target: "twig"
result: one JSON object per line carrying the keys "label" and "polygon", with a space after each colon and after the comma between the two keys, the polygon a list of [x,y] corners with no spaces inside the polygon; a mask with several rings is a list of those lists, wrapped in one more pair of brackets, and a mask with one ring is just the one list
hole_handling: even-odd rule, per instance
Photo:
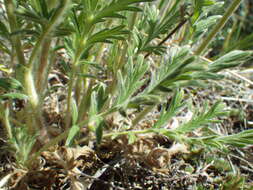
{"label": "twig", "polygon": [[233,164],[229,155],[228,154],[227,158],[230,165],[232,169],[234,174],[236,175],[237,172]]}
{"label": "twig", "polygon": [[253,82],[245,77],[244,77],[237,73],[233,71],[227,71],[228,73],[239,78],[240,79],[250,84],[251,85],[253,85]]}
{"label": "twig", "polygon": [[[174,35],[185,23],[189,20],[185,18],[186,19],[183,19],[170,33],[157,45],[160,46],[165,43],[168,39],[172,37],[172,35]],[[151,55],[151,52],[150,52],[146,54],[145,57],[146,58]]]}
{"label": "twig", "polygon": [[223,100],[234,101],[245,102],[249,103],[253,103],[253,100],[240,98],[226,97],[221,97],[223,96],[219,97]]}
{"label": "twig", "polygon": [[240,167],[249,172],[253,173],[253,170],[245,166],[240,166]]}
{"label": "twig", "polygon": [[249,166],[251,166],[249,167],[253,169],[253,166],[250,162],[245,159],[240,157],[233,154],[229,155],[231,156],[242,161],[248,165]]}

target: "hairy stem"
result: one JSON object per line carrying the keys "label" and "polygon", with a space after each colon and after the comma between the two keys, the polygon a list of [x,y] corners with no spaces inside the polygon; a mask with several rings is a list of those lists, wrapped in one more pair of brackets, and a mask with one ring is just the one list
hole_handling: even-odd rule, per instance
{"label": "hairy stem", "polygon": [[[168,39],[169,39],[180,29],[181,29],[188,20],[189,19],[185,18],[170,32],[158,45],[159,46],[163,45]],[[151,54],[151,52],[150,52],[146,54],[145,57],[146,58],[150,56]]]}
{"label": "hairy stem", "polygon": [[71,1],[72,0],[63,0],[57,10],[55,14],[37,41],[37,42],[34,47],[29,60],[28,63],[28,67],[25,73],[25,88],[29,97],[31,101],[30,102],[32,106],[35,110],[37,109],[39,101],[38,96],[35,85],[33,75],[32,77],[34,62],[45,39],[49,38],[50,34],[53,30],[63,18],[63,15],[67,9],[68,5]]}
{"label": "hairy stem", "polygon": [[72,0],[63,0],[59,7],[58,8],[57,12],[55,14],[45,29],[35,45],[32,52],[28,63],[30,68],[31,67],[32,67],[35,60],[39,52],[41,45],[44,41],[44,40],[50,36],[50,34],[53,30],[59,23],[62,19],[64,14],[67,9],[68,5],[71,1]]}
{"label": "hairy stem", "polygon": [[45,84],[47,80],[46,76],[47,69],[49,64],[48,63],[49,52],[50,50],[51,41],[52,40],[48,39],[43,43],[43,45],[40,57],[40,63],[37,74],[38,75],[36,81],[36,85],[38,92],[41,96],[43,95],[43,91]]}
{"label": "hairy stem", "polygon": [[91,95],[93,86],[95,82],[92,78],[89,82],[88,89],[86,90],[84,95],[80,103],[79,107],[78,111],[79,109],[79,116],[78,120],[79,122],[83,120],[85,116],[85,115],[88,110],[90,104],[90,100],[89,102]]}
{"label": "hairy stem", "polygon": [[7,102],[4,107],[5,107],[4,114],[4,120],[3,118],[5,129],[6,127],[7,136],[8,134],[9,139],[13,139],[13,136],[11,126],[9,119],[9,106]]}
{"label": "hairy stem", "polygon": [[[63,15],[67,9],[68,5],[71,1],[72,0],[63,0],[57,9],[56,13],[54,15],[48,24],[43,31],[43,32],[38,39],[34,47],[30,57],[28,63],[27,67],[25,68],[24,79],[24,86],[29,99],[30,107],[29,105],[26,109],[28,114],[32,114],[27,118],[27,122],[28,128],[30,133],[33,134],[37,131],[40,130],[40,141],[45,141],[49,140],[48,137],[47,130],[44,125],[41,114],[40,102],[34,78],[34,63],[36,59],[45,40],[50,39],[52,31],[53,31],[55,27],[56,27],[63,17]],[[47,48],[47,51],[49,51],[49,48]],[[45,69],[44,67],[43,70]]]}
{"label": "hairy stem", "polygon": [[[117,62],[116,60],[117,65],[115,71],[117,72],[115,73],[114,71],[112,74],[112,81],[110,87],[108,89],[108,94],[112,94],[111,95],[112,98],[114,94],[117,86],[117,73],[118,70],[122,70],[123,67],[126,62],[126,58],[128,46],[127,42],[125,42],[121,51],[120,53],[119,51],[119,56],[116,58]],[[138,15],[137,12],[135,12],[130,16],[129,20],[130,20],[129,26],[129,30],[132,31],[133,29]],[[109,107],[110,101],[111,100],[109,97],[108,99],[104,105],[102,109],[102,111],[104,111]],[[131,35],[130,33],[128,36],[128,43],[130,43]]]}
{"label": "hairy stem", "polygon": [[92,32],[94,28],[94,25],[92,25],[92,21],[86,23],[86,27],[82,33],[81,35],[80,44],[78,44],[75,56],[74,55],[73,67],[70,75],[70,79],[68,87],[67,104],[67,109],[65,121],[65,129],[69,128],[71,125],[71,105],[72,93],[74,86],[75,88],[76,81],[75,83],[76,78],[76,74],[78,67],[80,59],[82,55],[87,49],[87,40],[89,36]]}
{"label": "hairy stem", "polygon": [[[7,14],[10,27],[12,33],[16,31],[20,28],[17,23],[16,17],[14,13],[15,11],[15,7],[13,1],[14,0],[5,0],[5,6]],[[16,52],[19,64],[24,65],[25,65],[25,59],[21,42],[20,36],[18,35],[13,35],[12,40],[12,45]]]}
{"label": "hairy stem", "polygon": [[65,122],[65,129],[71,128],[70,127],[71,123],[71,109],[72,93],[73,89],[75,85],[75,77],[77,70],[79,62],[79,60],[83,51],[83,46],[79,46],[79,47],[76,52],[75,58],[73,62],[72,70],[69,79],[68,89],[67,100],[67,106]]}
{"label": "hairy stem", "polygon": [[116,132],[108,133],[103,135],[103,138],[106,138],[114,136],[127,135],[130,133],[133,134],[137,134],[135,135],[139,134],[152,133],[154,133],[153,129],[146,129],[142,130],[136,130],[126,131]]}

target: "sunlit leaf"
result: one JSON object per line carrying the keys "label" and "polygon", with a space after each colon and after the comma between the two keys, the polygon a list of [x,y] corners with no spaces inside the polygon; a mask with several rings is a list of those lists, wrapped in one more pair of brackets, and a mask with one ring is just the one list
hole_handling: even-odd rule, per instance
{"label": "sunlit leaf", "polygon": [[78,119],[78,108],[75,100],[72,98],[71,105],[72,110],[71,108],[72,114],[72,123],[75,124],[76,124],[76,123]]}
{"label": "sunlit leaf", "polygon": [[80,129],[78,125],[73,125],[70,130],[65,144],[66,146],[70,146],[72,143],[75,137],[78,133],[80,130]]}
{"label": "sunlit leaf", "polygon": [[18,93],[5,93],[7,94],[0,95],[0,99],[4,99],[8,98],[13,99],[24,99],[24,100],[28,99],[28,96],[24,94]]}

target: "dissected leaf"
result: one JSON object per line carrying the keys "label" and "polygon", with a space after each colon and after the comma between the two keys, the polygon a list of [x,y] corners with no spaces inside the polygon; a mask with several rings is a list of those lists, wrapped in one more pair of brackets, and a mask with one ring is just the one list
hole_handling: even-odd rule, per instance
{"label": "dissected leaf", "polygon": [[107,17],[118,18],[122,18],[122,16],[118,14],[118,12],[125,11],[141,11],[141,9],[137,7],[132,6],[130,5],[142,2],[151,2],[155,0],[113,0],[111,3],[106,6],[101,10],[98,13],[94,18],[94,22],[98,22],[102,20],[102,19]]}
{"label": "dissected leaf", "polygon": [[124,40],[124,37],[122,35],[128,34],[128,31],[124,30],[123,30],[125,26],[123,25],[110,29],[103,29],[103,30],[96,33],[90,37],[87,43],[89,44],[93,44],[98,42],[111,43],[112,43],[111,40],[114,39],[120,40]]}
{"label": "dissected leaf", "polygon": [[209,71],[212,72],[217,72],[224,69],[236,66],[242,63],[242,61],[246,61],[252,53],[251,51],[247,51],[235,50],[231,52],[230,52],[216,60],[210,65]]}
{"label": "dissected leaf", "polygon": [[17,89],[15,90],[21,90],[22,88],[22,84],[17,80],[13,78],[0,78],[0,88],[2,88],[7,91],[13,90]]}
{"label": "dissected leaf", "polygon": [[164,107],[161,114],[158,120],[153,127],[154,128],[159,128],[163,127],[166,123],[168,123],[170,119],[174,116],[178,114],[179,110],[182,108],[183,104],[182,105],[183,96],[183,92],[181,91],[177,91],[174,96],[169,106],[168,110],[167,111]]}
{"label": "dissected leaf", "polygon": [[222,144],[230,145],[241,148],[248,146],[251,146],[253,143],[253,131],[251,128],[250,130],[246,130],[238,133],[237,134],[233,134],[225,136],[221,136],[214,139],[214,141],[216,141]]}
{"label": "dissected leaf", "polygon": [[193,131],[199,128],[201,128],[205,125],[211,123],[214,118],[221,115],[224,115],[224,104],[219,103],[221,102],[216,102],[210,109],[204,108],[204,110],[197,115],[193,117],[190,121],[181,125],[174,130],[174,132],[182,134],[188,133]]}

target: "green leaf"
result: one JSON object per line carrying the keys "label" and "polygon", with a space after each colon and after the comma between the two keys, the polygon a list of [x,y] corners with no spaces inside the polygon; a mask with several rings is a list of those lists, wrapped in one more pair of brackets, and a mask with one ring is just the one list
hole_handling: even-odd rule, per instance
{"label": "green leaf", "polygon": [[24,99],[24,100],[28,99],[28,96],[20,93],[5,93],[7,94],[0,95],[0,99],[4,99],[8,98],[13,99]]}
{"label": "green leaf", "polygon": [[146,22],[148,25],[147,35],[145,35],[145,37],[140,35],[142,32],[142,28],[140,28],[137,35],[135,34],[138,38],[138,52],[143,52],[154,53],[158,55],[160,55],[165,52],[165,47],[164,47],[160,45],[153,45],[152,42],[155,38],[160,38],[162,34],[168,34],[172,31],[175,24],[179,22],[180,19],[181,21],[183,15],[181,15],[180,11],[180,7],[179,0],[177,0],[170,9],[166,12],[165,16],[161,17],[157,16],[159,11],[154,8],[154,6],[145,5],[145,10],[143,18],[143,22]]}
{"label": "green leaf", "polygon": [[[192,62],[194,58],[189,57],[189,48],[185,47],[179,50],[176,48],[171,48],[169,53],[168,51],[169,56],[170,54],[169,58],[162,62],[161,62],[160,66],[156,71],[151,73],[151,80],[148,86],[143,92],[142,94],[154,94],[160,92],[161,90],[170,86],[177,75],[184,71],[183,69]],[[190,63],[189,61],[190,58]]]}
{"label": "green leaf", "polygon": [[194,23],[200,16],[202,12],[202,8],[206,6],[210,6],[215,4],[217,2],[213,0],[193,0],[194,8],[194,13],[192,17],[192,22]]}
{"label": "green leaf", "polygon": [[72,143],[75,137],[78,133],[80,130],[80,129],[78,125],[73,125],[70,130],[65,144],[66,146],[70,146]]}
{"label": "green leaf", "polygon": [[128,144],[132,144],[136,142],[137,138],[135,134],[130,132],[128,134]]}
{"label": "green leaf", "polygon": [[115,14],[122,11],[139,11],[141,10],[137,7],[130,6],[130,5],[142,2],[151,2],[155,0],[113,0],[111,3],[106,6],[95,15],[93,19],[93,22],[97,23],[97,22],[101,21],[101,19],[108,17],[116,18],[120,18],[119,14]]}
{"label": "green leaf", "polygon": [[133,97],[129,103],[129,107],[136,108],[140,106],[141,105],[154,105],[160,102],[161,102],[162,98],[162,97],[158,95],[148,94],[140,94],[138,95]]}
{"label": "green leaf", "polygon": [[97,115],[98,113],[98,109],[97,96],[97,92],[93,91],[91,95],[91,103],[89,112],[89,116],[92,117]]}
{"label": "green leaf", "polygon": [[133,61],[133,57],[129,57],[128,62],[125,66],[126,70],[126,75],[127,76],[123,77],[121,71],[118,71],[118,77],[117,75],[118,81],[118,94],[119,94],[116,100],[115,105],[116,106],[122,107],[127,106],[130,101],[133,94],[144,84],[145,80],[143,77],[149,67],[149,65],[148,64],[144,62],[144,58],[141,54],[139,57],[138,55],[137,61],[134,65]]}
{"label": "green leaf", "polygon": [[199,34],[198,33],[204,32],[211,26],[215,24],[216,24],[217,20],[221,18],[223,16],[219,15],[215,15],[211,16],[206,18],[208,19],[202,19],[198,22],[194,24],[195,28],[196,26],[195,33]]}
{"label": "green leaf", "polygon": [[160,116],[158,120],[153,127],[154,128],[159,128],[163,127],[166,123],[168,123],[170,119],[174,116],[178,114],[179,110],[180,111],[184,104],[182,103],[183,97],[183,91],[181,91],[177,90],[169,106],[168,110],[165,109],[165,105]]}
{"label": "green leaf", "polygon": [[98,113],[98,98],[97,93],[98,93],[97,91],[93,91],[91,95],[91,99],[89,111],[89,124],[88,126],[91,131],[96,131],[97,129],[97,128],[103,120],[103,119]]}
{"label": "green leaf", "polygon": [[224,69],[236,66],[245,61],[248,59],[249,59],[250,55],[252,55],[252,51],[247,51],[235,50],[231,52],[230,52],[216,60],[209,66],[209,71],[212,72],[218,72]]}
{"label": "green leaf", "polygon": [[15,149],[15,155],[14,153],[17,162],[20,164],[24,165],[28,163],[25,162],[28,161],[31,154],[31,152],[34,146],[33,146],[36,141],[38,137],[38,135],[37,134],[33,135],[28,135],[30,134],[26,126],[20,126],[18,127],[13,127],[13,134],[14,138],[10,139],[11,144],[12,144]]}
{"label": "green leaf", "polygon": [[40,31],[36,30],[38,31],[34,30],[20,29],[21,30],[17,30],[11,33],[10,36],[23,35],[38,37],[40,33]]}
{"label": "green leaf", "polygon": [[103,107],[103,106],[108,98],[108,94],[106,92],[106,85],[102,84],[100,84],[97,89],[97,108],[99,112]]}
{"label": "green leaf", "polygon": [[237,134],[235,134],[224,136],[218,137],[212,140],[219,142],[219,143],[233,146],[241,148],[248,146],[251,146],[253,143],[253,129],[249,129],[241,132]]}
{"label": "green leaf", "polygon": [[13,78],[0,78],[0,88],[2,88],[7,91],[14,90],[21,90],[23,88],[21,83],[17,80]]}
{"label": "green leaf", "polygon": [[174,69],[175,70],[171,70],[169,75],[167,75],[167,77],[162,81],[161,81],[160,85],[164,86],[168,86],[172,84],[171,83],[175,81],[176,77],[177,77],[182,73],[183,69],[184,68],[188,65],[192,63],[195,59],[195,57],[191,57],[187,58],[184,62],[183,60],[180,64],[179,62]]}
{"label": "green leaf", "polygon": [[232,43],[232,45],[228,47],[228,50],[232,50],[237,49],[243,50],[250,49],[253,45],[253,33],[250,34],[245,37],[242,37],[244,38],[240,40],[236,40],[236,41]]}
{"label": "green leaf", "polygon": [[49,14],[48,10],[47,3],[45,0],[39,0],[41,11],[42,15],[46,18],[49,18]]}
{"label": "green leaf", "polygon": [[9,31],[7,27],[4,22],[0,21],[0,36],[4,37],[5,38],[9,39]]}
{"label": "green leaf", "polygon": [[81,61],[80,60],[79,64],[82,64],[91,66],[101,71],[104,71],[105,70],[99,63],[87,61],[85,60]]}
{"label": "green leaf", "polygon": [[61,37],[70,35],[74,33],[75,32],[74,29],[69,26],[65,26],[63,27],[57,27],[54,31],[54,35],[53,33],[54,37]]}
{"label": "green leaf", "polygon": [[103,130],[106,125],[104,121],[100,122],[101,123],[97,126],[99,127],[96,127],[96,131],[95,132],[96,136],[96,140],[97,144],[100,144],[102,140],[103,134]]}
{"label": "green leaf", "polygon": [[71,106],[72,110],[71,108],[72,116],[72,118],[73,122],[72,120],[73,125],[75,125],[78,119],[78,108],[76,102],[74,98],[72,98],[71,102]]}
{"label": "green leaf", "polygon": [[64,37],[64,46],[66,49],[67,53],[70,58],[74,59],[75,53],[75,49],[73,44],[71,40],[71,39],[66,37],[65,39]]}
{"label": "green leaf", "polygon": [[11,55],[11,50],[9,50],[9,47],[2,42],[4,41],[0,41],[0,51],[1,51],[7,54]]}
{"label": "green leaf", "polygon": [[17,9],[16,13],[18,16],[28,20],[29,21],[33,21],[34,23],[38,23],[42,25],[46,24],[47,20],[39,15],[39,13],[31,7],[27,5],[22,5],[22,8],[21,6]]}
{"label": "green leaf", "polygon": [[214,118],[221,115],[224,115],[224,104],[219,103],[221,102],[216,102],[208,111],[207,106],[206,104],[204,110],[200,111],[199,110],[199,114],[194,116],[193,117],[190,121],[181,125],[175,129],[173,131],[180,134],[183,134],[191,132],[208,124],[211,123]]}
{"label": "green leaf", "polygon": [[101,42],[108,43],[113,43],[110,40],[112,39],[123,40],[125,39],[121,36],[129,33],[127,32],[129,31],[123,30],[125,26],[124,25],[120,25],[120,26],[115,27],[111,29],[103,29],[103,30],[98,32],[90,37],[87,43],[90,44]]}
{"label": "green leaf", "polygon": [[192,78],[196,80],[220,80],[224,78],[224,76],[222,75],[210,72],[203,71],[201,72],[196,72],[192,74]]}

